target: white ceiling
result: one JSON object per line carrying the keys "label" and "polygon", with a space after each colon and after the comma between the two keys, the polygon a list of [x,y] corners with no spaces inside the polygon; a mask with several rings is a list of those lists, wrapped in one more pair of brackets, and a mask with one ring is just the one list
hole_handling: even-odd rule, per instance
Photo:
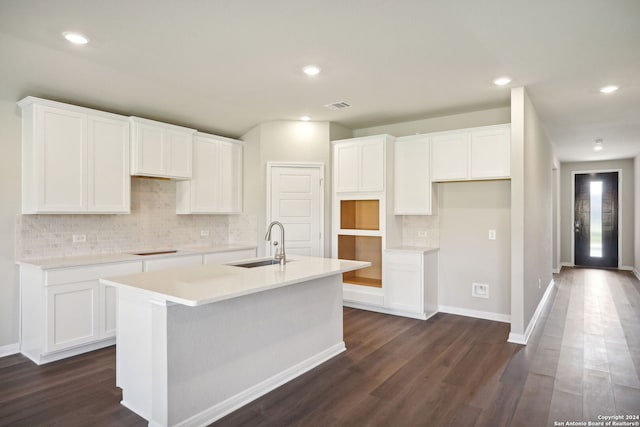
{"label": "white ceiling", "polygon": [[[506,74],[513,78],[512,87],[525,85],[561,160],[590,160],[632,157],[640,152],[640,0],[401,0],[318,0],[225,0],[0,0],[0,98],[11,101],[33,95],[126,114],[136,114],[237,138],[261,121],[293,119],[308,113],[314,120],[335,121],[352,129],[509,105],[509,89],[493,86],[492,79]],[[92,41],[84,47],[72,46],[60,36],[64,30],[83,31]],[[310,63],[320,65],[322,73],[312,79],[302,74],[301,67]],[[330,112],[322,105],[338,101],[350,102],[351,109]],[[599,94],[599,88],[607,84],[620,85],[620,91],[609,95]],[[605,149],[598,153],[592,150],[594,139],[603,138]]]}

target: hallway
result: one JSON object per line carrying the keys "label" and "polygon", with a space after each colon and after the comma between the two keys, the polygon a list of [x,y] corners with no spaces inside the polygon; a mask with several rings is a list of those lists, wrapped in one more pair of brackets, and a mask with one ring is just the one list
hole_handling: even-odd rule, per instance
{"label": "hallway", "polygon": [[598,415],[632,414],[640,415],[640,304],[640,284],[630,272],[573,268],[563,268],[562,273],[556,277],[557,293],[543,329],[536,339],[539,341],[530,372],[555,378],[550,404],[549,421],[575,420],[598,421]]}

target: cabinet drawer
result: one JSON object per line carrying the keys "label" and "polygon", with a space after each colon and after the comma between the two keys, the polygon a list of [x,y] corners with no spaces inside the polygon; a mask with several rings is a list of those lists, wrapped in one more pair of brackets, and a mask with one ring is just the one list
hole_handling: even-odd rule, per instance
{"label": "cabinet drawer", "polygon": [[204,264],[218,264],[252,258],[256,257],[256,249],[249,249],[247,250],[241,250],[229,252],[225,252],[206,254],[204,256]]}
{"label": "cabinet drawer", "polygon": [[129,263],[106,264],[67,268],[47,270],[45,273],[45,285],[49,286],[67,283],[71,283],[94,280],[105,277],[133,274],[142,272],[142,262],[127,262]]}

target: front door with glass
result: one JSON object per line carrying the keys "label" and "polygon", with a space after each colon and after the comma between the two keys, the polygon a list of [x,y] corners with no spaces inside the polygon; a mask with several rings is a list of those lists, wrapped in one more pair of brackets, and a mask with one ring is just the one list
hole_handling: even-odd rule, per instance
{"label": "front door with glass", "polygon": [[574,241],[575,265],[580,266],[618,268],[618,172],[597,173],[575,174],[574,227]]}

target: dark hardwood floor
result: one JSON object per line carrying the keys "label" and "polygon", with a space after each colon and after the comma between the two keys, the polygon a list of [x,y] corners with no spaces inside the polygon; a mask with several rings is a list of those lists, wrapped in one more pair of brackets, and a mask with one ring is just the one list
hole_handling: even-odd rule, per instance
{"label": "dark hardwood floor", "polygon": [[[640,415],[640,283],[628,272],[566,268],[555,278],[557,287],[527,347],[507,343],[508,324],[444,314],[439,314],[426,322],[351,309],[344,310],[345,339],[348,351],[218,421],[214,426],[500,426],[553,426],[555,421],[598,421],[598,415]],[[19,355],[0,358],[0,425],[23,426],[49,425],[70,426],[143,426],[146,422],[119,404],[121,393],[115,386],[115,351],[109,348],[39,367]]]}

